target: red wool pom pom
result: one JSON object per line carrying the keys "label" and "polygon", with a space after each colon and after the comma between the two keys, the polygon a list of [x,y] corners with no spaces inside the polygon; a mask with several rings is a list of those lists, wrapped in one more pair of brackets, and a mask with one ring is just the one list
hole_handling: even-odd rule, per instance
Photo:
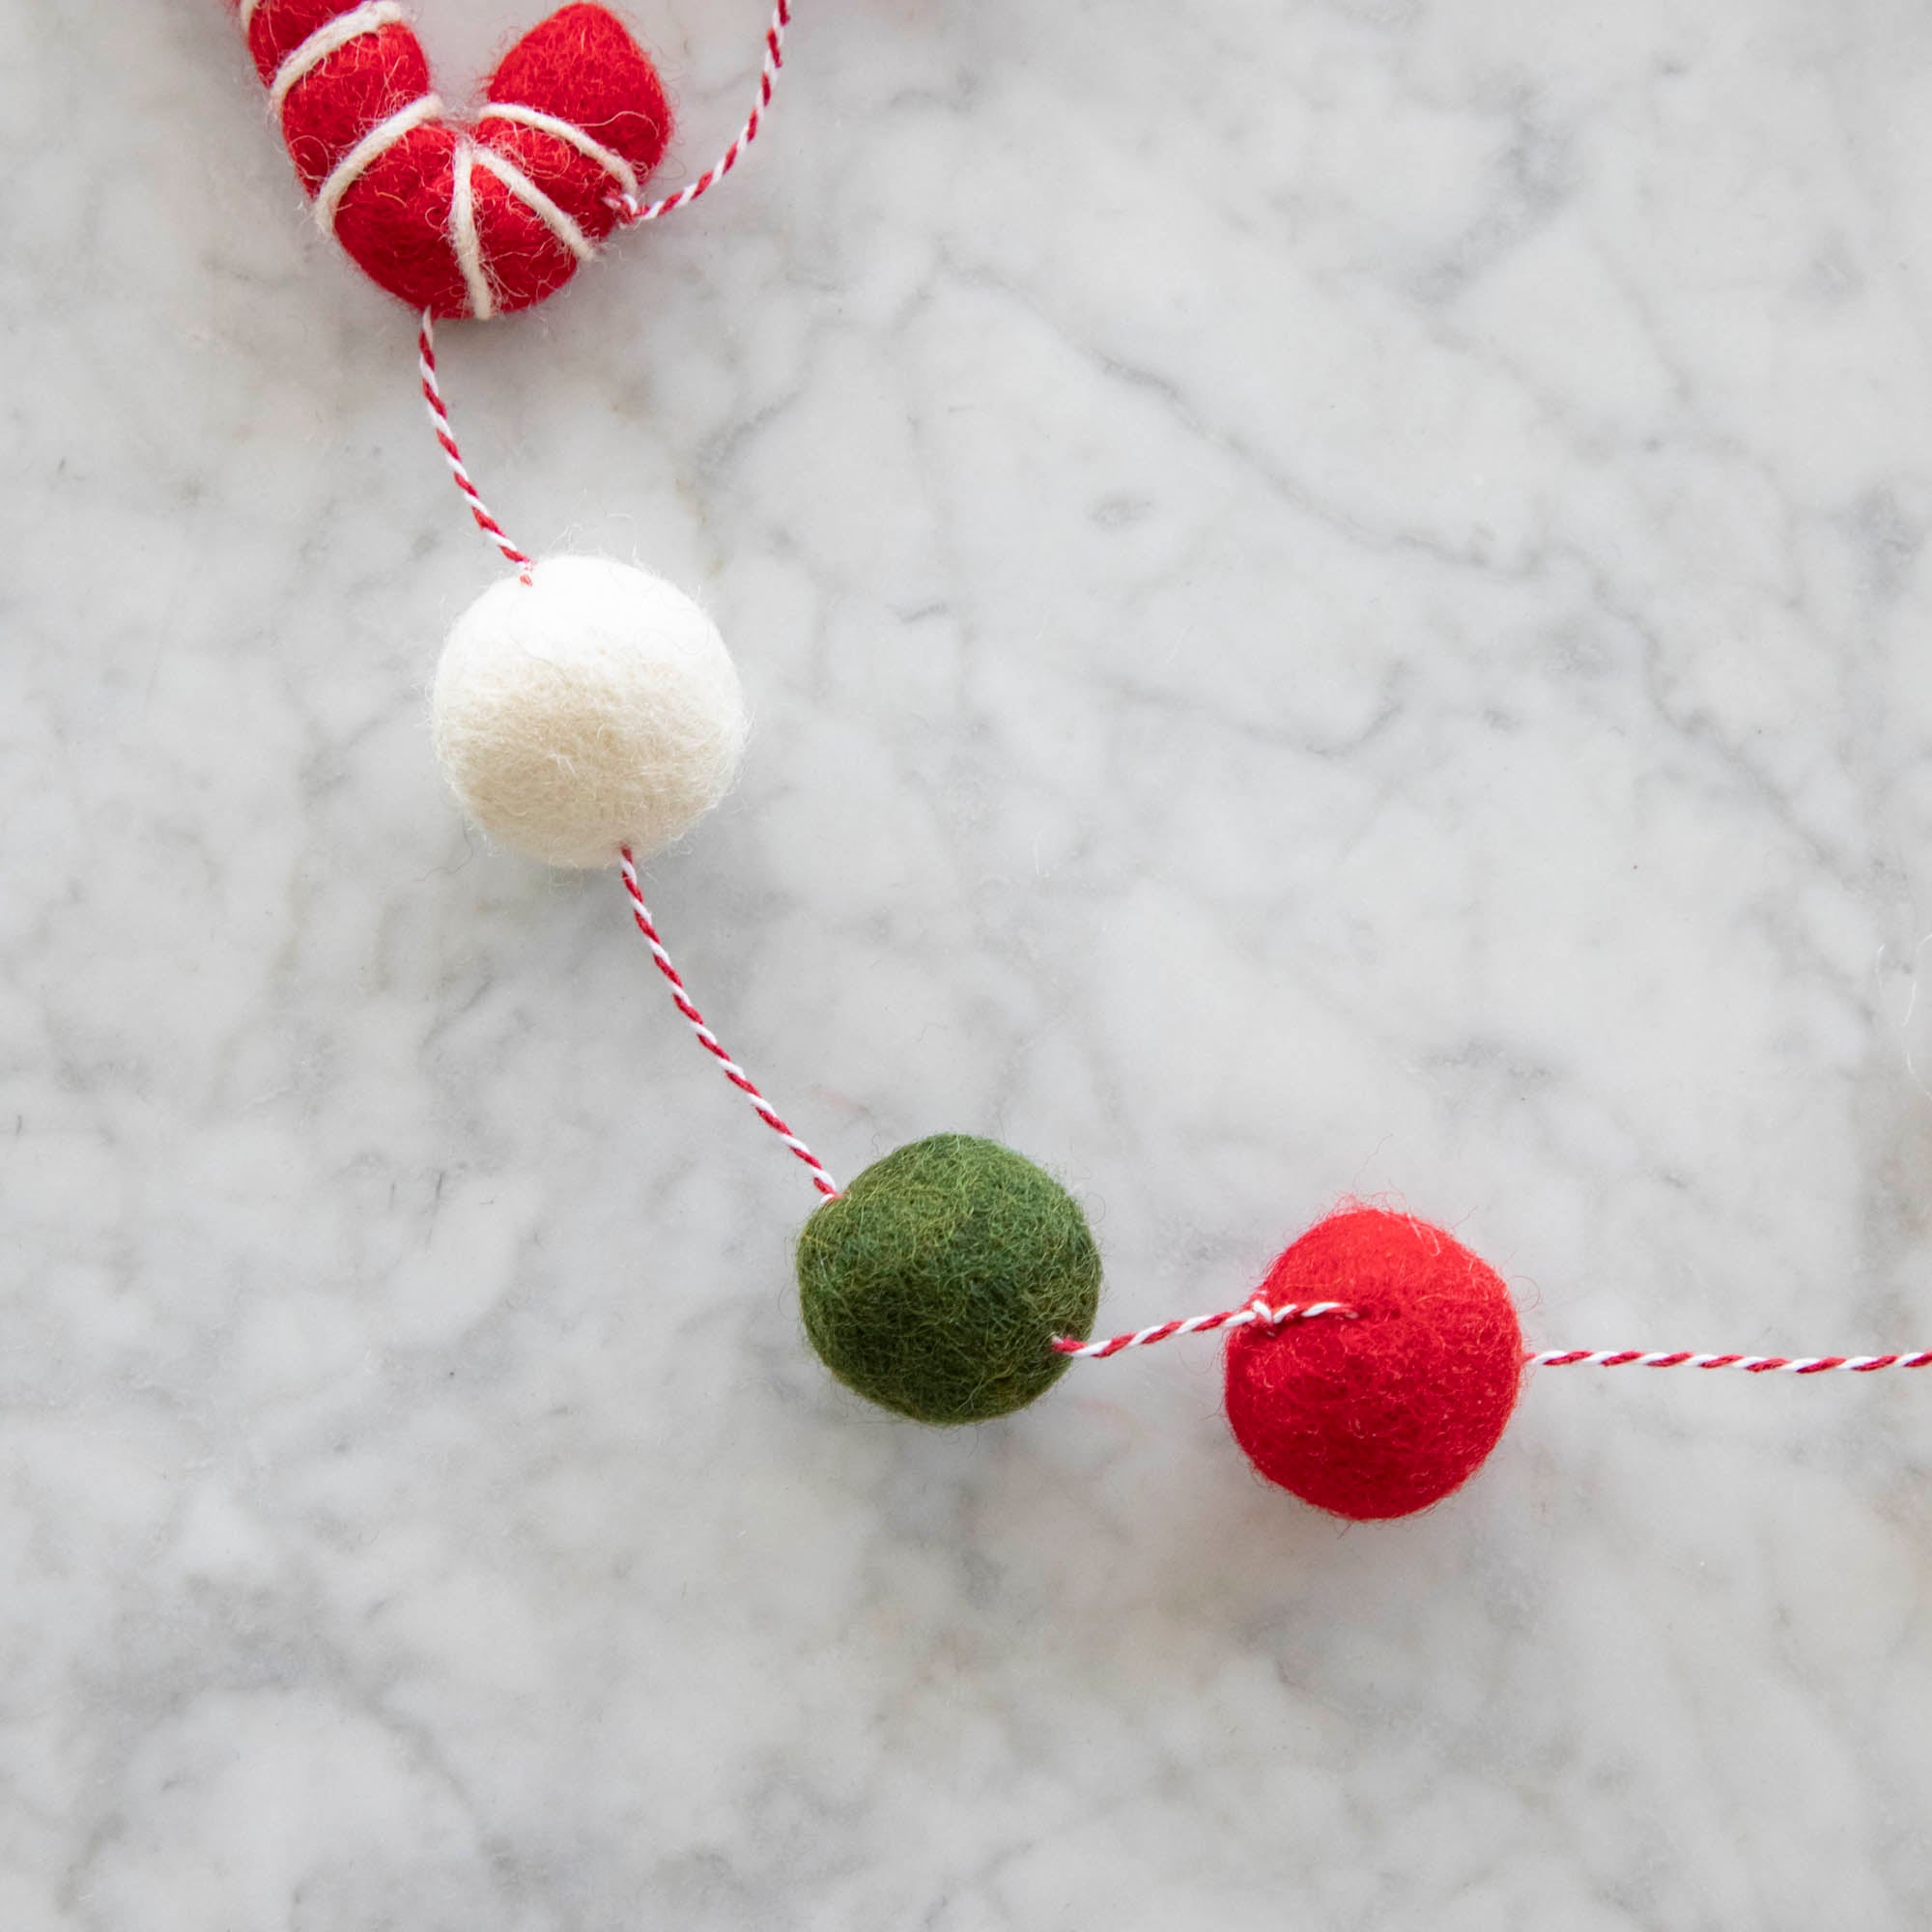
{"label": "red wool pom pom", "polygon": [[633,193],[657,164],[669,138],[670,113],[655,68],[617,19],[598,4],[568,4],[526,35],[499,63],[474,128],[448,119],[434,93],[420,43],[395,0],[235,0],[251,53],[279,115],[286,144],[320,222],[381,287],[438,317],[489,316],[529,306],[562,286],[616,224],[615,196]]}
{"label": "red wool pom pom", "polygon": [[1484,1262],[1438,1228],[1383,1210],[1353,1208],[1321,1222],[1279,1256],[1258,1294],[1268,1306],[1333,1300],[1353,1311],[1353,1318],[1245,1326],[1232,1336],[1226,1351],[1226,1408],[1235,1435],[1263,1475],[1318,1507],[1353,1520],[1391,1519],[1426,1509],[1461,1487],[1494,1448],[1512,1413],[1522,1373],[1523,1350],[1516,1314],[1504,1283]]}

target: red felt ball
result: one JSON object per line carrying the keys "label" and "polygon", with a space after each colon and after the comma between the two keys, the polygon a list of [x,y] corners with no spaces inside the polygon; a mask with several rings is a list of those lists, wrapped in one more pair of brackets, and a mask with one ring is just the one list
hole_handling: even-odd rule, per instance
{"label": "red felt ball", "polygon": [[1336,1213],[1310,1230],[1277,1259],[1257,1295],[1270,1308],[1320,1301],[1343,1302],[1353,1314],[1272,1325],[1259,1321],[1234,1331],[1226,1350],[1226,1410],[1236,1437],[1263,1475],[1319,1508],[1357,1521],[1397,1518],[1428,1508],[1463,1485],[1495,1447],[1513,1410],[1522,1374],[1523,1350],[1517,1315],[1503,1281],[1483,1261],[1440,1229],[1397,1213],[1359,1207]]}

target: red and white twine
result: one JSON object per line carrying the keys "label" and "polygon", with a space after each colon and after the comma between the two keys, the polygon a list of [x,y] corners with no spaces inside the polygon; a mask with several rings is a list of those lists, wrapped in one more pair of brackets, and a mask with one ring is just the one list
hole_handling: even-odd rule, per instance
{"label": "red and white twine", "polygon": [[[1785,1356],[1721,1352],[1558,1350],[1525,1352],[1525,1368],[1553,1368],[1574,1366],[1720,1369],[1807,1376],[1835,1371],[1867,1374],[1889,1369],[1917,1369],[1932,1366],[1932,1350],[1864,1355]],[[1076,1337],[1055,1337],[1052,1348],[1067,1357],[1103,1360],[1129,1350],[1181,1336],[1260,1322],[1274,1327],[1332,1315],[1355,1320],[1355,1311],[1333,1300],[1270,1306],[1258,1298],[1239,1308],[1158,1324],[1098,1342],[1083,1343]]]}
{"label": "red and white twine", "polygon": [[673,193],[646,204],[640,204],[634,189],[620,192],[610,201],[620,213],[620,220],[631,225],[658,220],[690,205],[730,173],[758,135],[783,63],[783,35],[791,20],[789,0],[778,0],[765,38],[765,50],[753,104],[746,121],[720,159],[697,179]]}
{"label": "red and white twine", "polygon": [[818,1158],[774,1109],[741,1066],[730,1056],[701,1016],[659,936],[644,900],[631,850],[627,846],[620,855],[620,869],[635,923],[670,989],[673,1002],[705,1050],[717,1060],[727,1080],[747,1097],[758,1117],[810,1171],[813,1186],[827,1199],[838,1196],[839,1189]]}
{"label": "red and white twine", "polygon": [[1525,1357],[1527,1366],[1549,1368],[1573,1366],[1722,1369],[1733,1369],[1751,1374],[1779,1373],[1805,1376],[1833,1371],[1871,1373],[1891,1368],[1914,1369],[1932,1366],[1932,1350],[1870,1355],[1834,1355],[1796,1357],[1736,1353],[1701,1353],[1690,1351],[1590,1350],[1571,1350],[1534,1352]]}
{"label": "red and white twine", "polygon": [[1181,1336],[1258,1323],[1276,1329],[1292,1321],[1302,1321],[1332,1316],[1354,1319],[1354,1311],[1338,1302],[1326,1301],[1270,1306],[1259,1297],[1238,1308],[1164,1322],[1097,1342],[1083,1343],[1076,1337],[1055,1337],[1052,1344],[1055,1350],[1069,1357],[1101,1360],[1127,1350]]}
{"label": "red and white twine", "polygon": [[533,559],[513,543],[482,498],[464,463],[440,388],[434,347],[434,320],[427,308],[421,315],[418,345],[421,390],[436,438],[452,476],[480,530],[517,570],[525,583],[529,582]]}

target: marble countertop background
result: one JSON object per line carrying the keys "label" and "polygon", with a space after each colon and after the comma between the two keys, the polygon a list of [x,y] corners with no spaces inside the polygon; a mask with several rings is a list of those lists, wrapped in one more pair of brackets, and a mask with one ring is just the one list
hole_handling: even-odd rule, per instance
{"label": "marble countertop background", "polygon": [[[611,879],[554,876],[482,849],[438,789],[422,696],[443,626],[492,575],[419,419],[409,321],[317,238],[218,0],[9,0],[0,86],[7,567],[0,579],[0,1923],[10,1932],[851,1932],[996,1928],[1901,1932],[1932,1923],[1932,1384],[1894,1379],[1544,1375],[1480,1480],[1425,1519],[1349,1530],[1254,1481],[1220,1422],[1211,1347],[1082,1368],[1034,1410],[966,1435],[895,1425],[830,1385],[798,1336],[787,1246],[813,1197],[669,1011]],[[646,559],[708,600],[741,662],[758,724],[734,799],[647,879],[664,933],[722,1034],[840,1176],[924,1131],[994,1133],[1053,1166],[1089,1204],[1108,1259],[1110,1328],[1228,1304],[1297,1229],[1350,1193],[1448,1222],[1509,1275],[1535,1344],[1840,1351],[1932,1344],[1932,14],[1918,0],[1632,0],[1618,8],[1490,0],[805,0],[775,120],[739,177],[523,322],[447,331],[444,375],[475,471],[519,536]],[[765,0],[649,0],[637,14],[683,102],[687,177],[743,113]],[[535,7],[438,0],[420,10],[450,94]]]}

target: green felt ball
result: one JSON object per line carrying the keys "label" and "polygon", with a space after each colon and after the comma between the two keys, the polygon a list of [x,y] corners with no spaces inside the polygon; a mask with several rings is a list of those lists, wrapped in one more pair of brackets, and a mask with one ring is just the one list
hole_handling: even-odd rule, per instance
{"label": "green felt ball", "polygon": [[996,1142],[949,1133],[915,1142],[882,1158],[814,1213],[798,1237],[797,1260],[804,1321],[811,1345],[834,1375],[861,1395],[890,1409],[930,1424],[960,1424],[1005,1415],[1036,1400],[1063,1374],[1068,1359],[1050,1347],[1055,1335],[1089,1336],[1096,1308],[1101,1271],[1098,1252],[1078,1203],[1041,1169]]}

